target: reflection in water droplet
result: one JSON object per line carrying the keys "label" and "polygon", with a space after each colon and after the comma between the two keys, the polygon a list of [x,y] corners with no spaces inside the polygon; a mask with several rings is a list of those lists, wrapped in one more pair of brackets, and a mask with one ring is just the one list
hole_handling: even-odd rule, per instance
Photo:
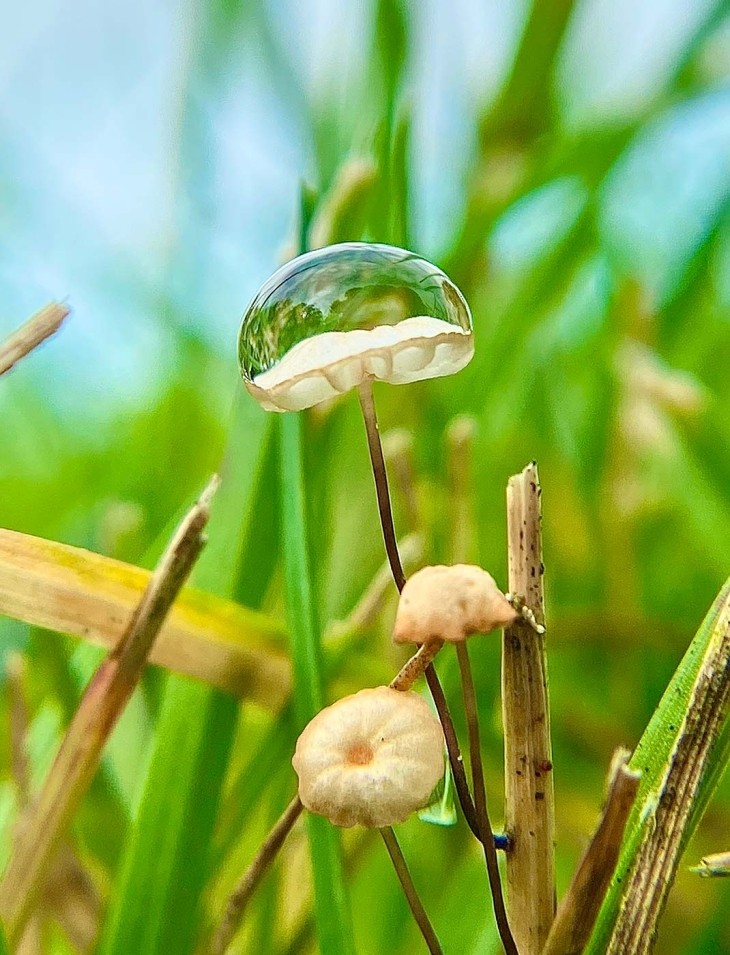
{"label": "reflection in water droplet", "polygon": [[397,383],[452,373],[465,365],[472,355],[471,316],[461,293],[437,267],[409,251],[379,244],[344,243],[299,256],[274,274],[261,288],[244,316],[239,337],[239,362],[249,390],[270,410],[301,409],[354,386],[368,376]]}

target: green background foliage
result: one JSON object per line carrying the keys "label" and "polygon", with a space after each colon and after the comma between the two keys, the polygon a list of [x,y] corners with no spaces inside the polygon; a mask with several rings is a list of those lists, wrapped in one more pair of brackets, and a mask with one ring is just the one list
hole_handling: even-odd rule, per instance
{"label": "green background foliage", "polygon": [[[195,1],[116,7],[73,2],[67,17],[48,4],[32,23],[18,10],[3,41],[0,161],[3,334],[50,298],[67,296],[75,312],[60,335],[1,383],[0,524],[152,566],[165,534],[214,469],[245,467],[234,517],[211,525],[210,557],[197,584],[285,618],[287,583],[279,529],[284,513],[277,444],[242,392],[236,366],[237,322],[258,286],[296,248],[300,182],[306,181],[319,208],[308,236],[385,241],[409,247],[435,261],[461,286],[475,316],[476,356],[456,378],[374,390],[383,432],[403,428],[412,436],[418,527],[395,480],[396,528],[425,532],[427,560],[448,560],[452,512],[445,430],[456,414],[476,419],[472,474],[474,558],[506,584],[504,488],[508,476],[537,458],[543,485],[547,612],[556,794],[558,889],[562,893],[596,819],[612,749],[636,744],[681,656],[728,572],[730,525],[730,19],[726,2],[545,0],[529,3]],[[187,953],[204,942],[238,876],[295,788],[290,759],[300,717],[216,698],[192,682],[151,669],[114,736],[70,836],[109,916],[102,950]],[[305,416],[303,450],[313,617],[301,627],[322,627],[326,649],[333,621],[345,618],[384,559],[364,434],[354,394]],[[498,950],[479,852],[463,823],[444,829],[413,819],[398,830],[407,859],[446,951],[477,955]],[[333,895],[331,913],[317,908],[322,937],[336,938],[351,917],[355,951],[412,953],[421,945],[378,839],[361,831],[321,845],[335,872],[342,851],[350,900]],[[28,749],[37,786],[99,653],[68,638],[2,619],[0,653],[25,652],[31,720]],[[728,880],[701,880],[687,870],[705,854],[726,849],[730,790],[724,781],[688,849],[659,932],[659,954],[730,952]],[[268,954],[317,952],[305,827],[300,827],[256,899],[236,950]],[[498,641],[487,637],[472,653],[479,696],[488,793],[493,819],[500,816],[502,784]],[[403,659],[389,642],[395,588],[379,621],[349,645],[366,686],[387,679]],[[0,737],[0,860],[6,860],[16,800],[6,733]],[[51,914],[43,927],[43,953],[78,951]],[[448,657],[438,664],[448,694],[458,701],[457,664]],[[327,700],[343,689],[310,660]]]}

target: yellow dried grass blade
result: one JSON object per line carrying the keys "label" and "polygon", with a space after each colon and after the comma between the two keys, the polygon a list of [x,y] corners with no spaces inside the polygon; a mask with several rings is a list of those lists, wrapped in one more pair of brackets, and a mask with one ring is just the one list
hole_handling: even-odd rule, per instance
{"label": "yellow dried grass blade", "polygon": [[[0,613],[30,624],[77,636],[104,647],[112,647],[122,634],[151,576],[148,571],[89,551],[13,531],[0,529]],[[193,676],[230,693],[256,701],[267,708],[278,708],[289,695],[291,684],[290,664],[284,650],[285,631],[277,621],[224,599],[188,588],[184,589],[161,630],[151,655],[151,662],[186,675]]]}

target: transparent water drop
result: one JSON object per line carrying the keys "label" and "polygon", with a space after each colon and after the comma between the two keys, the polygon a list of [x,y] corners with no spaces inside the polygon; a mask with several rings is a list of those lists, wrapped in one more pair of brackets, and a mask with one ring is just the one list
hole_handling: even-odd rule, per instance
{"label": "transparent water drop", "polygon": [[241,371],[248,388],[267,410],[299,410],[357,386],[367,377],[398,383],[455,373],[469,361],[473,352],[471,313],[461,293],[439,268],[411,252],[382,244],[344,243],[308,253],[295,259],[276,272],[258,292],[243,318],[238,348]]}

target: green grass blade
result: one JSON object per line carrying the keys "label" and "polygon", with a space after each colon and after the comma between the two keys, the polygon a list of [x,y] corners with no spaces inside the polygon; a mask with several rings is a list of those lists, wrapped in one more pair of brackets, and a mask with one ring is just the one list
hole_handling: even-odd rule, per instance
{"label": "green grass blade", "polygon": [[[712,606],[670,682],[628,766],[642,775],[634,807],[626,827],[618,864],[602,906],[591,941],[585,950],[586,955],[599,955],[605,951],[624,906],[624,895],[631,892],[631,877],[641,858],[640,854],[659,827],[658,822],[660,814],[681,801],[691,800],[671,839],[665,839],[660,847],[666,863],[666,892],[671,882],[680,854],[694,830],[718,782],[730,754],[730,735],[727,706],[718,715],[717,733],[711,731],[703,715],[701,733],[689,723],[692,716],[697,720],[698,688],[711,682],[727,689],[727,633],[730,602],[730,580],[728,580]],[[681,787],[670,774],[681,759],[686,764],[686,751],[701,744],[705,746],[705,757],[701,765],[698,779],[693,779],[693,790],[683,782]],[[662,887],[658,887],[651,899],[657,918],[663,906]],[[655,925],[650,921],[646,930],[651,933]]]}
{"label": "green grass blade", "polygon": [[[209,851],[237,716],[237,703],[230,697],[196,682],[169,676],[145,780],[132,826],[101,949],[104,955],[152,955],[160,952],[191,953],[198,930],[200,898],[208,877]],[[209,526],[209,545],[194,577],[195,584],[223,596],[245,596],[249,588],[255,597],[264,591],[260,578],[271,573],[270,559],[258,566],[245,559],[251,554],[242,547],[261,495],[270,494],[270,487],[263,481],[272,421],[244,396],[237,403],[229,454],[223,469],[221,490]]]}
{"label": "green grass blade", "polygon": [[9,949],[7,943],[4,929],[2,924],[0,921],[0,955],[9,955]]}
{"label": "green grass blade", "polygon": [[[319,627],[315,607],[312,570],[309,559],[302,452],[302,416],[288,413],[280,418],[281,509],[283,555],[287,609],[291,633],[295,710],[298,723],[302,728],[321,708],[323,703],[322,659]],[[314,886],[315,912],[322,955],[354,955],[349,908],[346,893],[339,832],[323,818],[309,813],[307,821]]]}

